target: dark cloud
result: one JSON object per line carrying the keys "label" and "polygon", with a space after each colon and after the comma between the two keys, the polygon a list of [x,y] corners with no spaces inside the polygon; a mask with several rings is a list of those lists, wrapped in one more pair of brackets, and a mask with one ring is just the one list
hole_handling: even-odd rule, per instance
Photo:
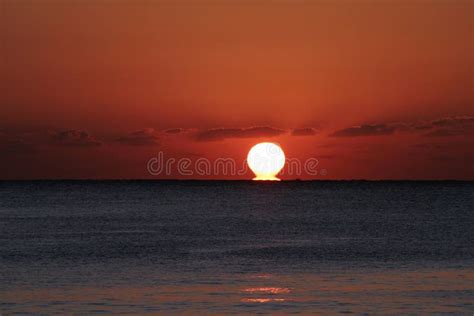
{"label": "dark cloud", "polygon": [[218,128],[201,131],[195,136],[198,141],[217,141],[226,139],[231,138],[253,138],[270,137],[274,137],[286,133],[286,131],[281,129],[270,127],[264,127],[236,128]]}
{"label": "dark cloud", "polygon": [[469,126],[473,126],[474,124],[474,116],[454,116],[456,117],[451,117],[443,118],[436,120],[432,121],[432,125],[438,127],[452,127]]}
{"label": "dark cloud", "polygon": [[183,130],[182,128],[173,128],[171,129],[165,130],[165,133],[170,134],[178,134],[184,131]]}
{"label": "dark cloud", "polygon": [[371,124],[365,125],[355,126],[339,130],[330,135],[334,137],[349,137],[370,136],[375,136],[388,135],[392,134],[396,130],[396,126],[393,126],[385,124]]}
{"label": "dark cloud", "polygon": [[419,131],[428,130],[433,128],[433,126],[429,124],[424,124],[422,125],[416,125],[412,128],[415,130]]}
{"label": "dark cloud", "polygon": [[313,128],[295,128],[297,129],[293,129],[293,130],[291,133],[292,136],[311,136],[317,134],[317,130]]}
{"label": "dark cloud", "polygon": [[430,124],[432,131],[424,135],[428,137],[446,137],[461,136],[470,135],[474,134],[474,116],[457,116],[453,117],[442,118],[437,120],[432,121]]}
{"label": "dark cloud", "polygon": [[474,134],[474,116],[454,116],[452,117],[447,117],[425,122],[402,122],[390,123],[368,124],[358,126],[354,126],[339,130],[329,135],[335,137],[347,137],[370,136],[390,135],[396,132],[418,132],[425,133],[424,136],[433,137],[443,137],[467,135]]}
{"label": "dark cloud", "polygon": [[132,132],[125,136],[118,138],[117,141],[123,144],[137,146],[145,146],[158,145],[159,143],[159,139],[155,134],[155,130],[151,128],[147,128],[145,129],[144,129]]}
{"label": "dark cloud", "polygon": [[467,132],[466,130],[458,129],[437,129],[435,130],[430,132],[424,135],[424,136],[429,137],[447,137],[458,136],[462,136],[467,134]]}
{"label": "dark cloud", "polygon": [[70,129],[70,130],[59,131],[53,134],[53,138],[54,142],[59,145],[63,146],[82,147],[88,147],[101,146],[102,142],[98,140],[88,132],[83,130]]}

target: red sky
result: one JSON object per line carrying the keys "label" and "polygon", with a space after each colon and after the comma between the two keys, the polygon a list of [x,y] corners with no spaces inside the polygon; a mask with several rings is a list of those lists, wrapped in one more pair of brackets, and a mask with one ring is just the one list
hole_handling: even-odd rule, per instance
{"label": "red sky", "polygon": [[[1,67],[0,116],[0,179],[60,178],[186,178],[174,169],[170,174],[154,176],[147,172],[147,161],[163,151],[165,158],[215,159],[230,158],[240,165],[252,145],[261,141],[273,141],[280,144],[288,157],[305,161],[310,157],[318,160],[317,175],[285,175],[281,178],[328,179],[474,179],[474,2],[469,0],[395,0],[379,1],[361,0],[315,1],[121,0],[3,0],[0,4]],[[206,178],[252,178],[250,173],[243,175],[209,174]]]}

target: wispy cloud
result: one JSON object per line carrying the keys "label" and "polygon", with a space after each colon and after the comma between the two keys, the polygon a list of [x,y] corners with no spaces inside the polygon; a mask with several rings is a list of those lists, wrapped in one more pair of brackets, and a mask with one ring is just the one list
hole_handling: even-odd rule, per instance
{"label": "wispy cloud", "polygon": [[383,124],[368,124],[364,125],[354,126],[339,130],[331,134],[330,136],[335,137],[350,137],[371,136],[377,136],[388,135],[393,134],[397,127],[391,125]]}
{"label": "wispy cloud", "polygon": [[183,132],[185,130],[182,128],[171,128],[173,129],[168,129],[164,131],[165,133],[170,134],[178,134]]}
{"label": "wispy cloud", "polygon": [[88,131],[74,129],[65,130],[56,132],[52,135],[55,144],[63,146],[82,147],[88,147],[101,146],[102,142],[98,140],[92,135]]}
{"label": "wispy cloud", "polygon": [[308,127],[306,128],[296,128],[292,130],[291,135],[294,136],[311,136],[317,134],[317,130],[313,128]]}
{"label": "wispy cloud", "polygon": [[474,116],[457,116],[453,117],[448,117],[435,120],[429,123],[424,125],[430,127],[425,129],[432,130],[423,136],[432,137],[446,137],[461,136],[470,135],[474,134]]}
{"label": "wispy cloud", "polygon": [[218,141],[230,138],[252,138],[273,137],[281,135],[286,133],[286,130],[265,126],[260,127],[240,128],[218,128],[201,131],[197,133],[196,138],[199,141]]}
{"label": "wispy cloud", "polygon": [[435,120],[422,122],[406,122],[386,123],[366,124],[354,126],[338,130],[328,136],[337,137],[349,137],[372,136],[377,136],[390,135],[396,132],[407,132],[422,133],[422,135],[430,137],[446,137],[455,136],[470,135],[474,133],[474,116],[455,116],[451,117],[440,118]]}
{"label": "wispy cloud", "polygon": [[443,127],[449,127],[470,126],[474,125],[474,116],[456,116],[452,117],[447,117],[432,121],[432,125],[434,126]]}
{"label": "wispy cloud", "polygon": [[457,129],[437,129],[435,130],[434,130],[425,134],[424,135],[424,136],[429,137],[444,137],[461,136],[466,134],[466,131]]}
{"label": "wispy cloud", "polygon": [[156,131],[152,128],[145,128],[145,129],[134,131],[128,134],[117,139],[117,141],[121,143],[126,145],[139,146],[150,146],[159,144],[159,139],[156,135]]}

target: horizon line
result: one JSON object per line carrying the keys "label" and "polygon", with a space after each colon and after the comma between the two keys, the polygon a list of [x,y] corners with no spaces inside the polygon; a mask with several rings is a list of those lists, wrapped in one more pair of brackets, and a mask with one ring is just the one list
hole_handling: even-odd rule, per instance
{"label": "horizon line", "polygon": [[[132,181],[139,182],[241,182],[264,183],[272,183],[276,181],[255,181],[251,179],[179,179],[175,178],[171,179],[157,179],[135,178],[36,178],[32,179],[0,179],[0,182],[59,182],[63,181],[78,182],[123,182],[127,181],[132,182]],[[474,179],[373,179],[356,178],[352,179],[290,179],[278,181],[275,183],[294,182],[474,182]]]}

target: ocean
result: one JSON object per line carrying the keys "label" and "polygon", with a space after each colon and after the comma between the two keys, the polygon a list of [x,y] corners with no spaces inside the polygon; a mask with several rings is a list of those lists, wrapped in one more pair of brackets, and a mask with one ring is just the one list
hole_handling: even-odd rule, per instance
{"label": "ocean", "polygon": [[0,186],[0,315],[76,314],[80,315],[103,314],[181,314],[189,315],[212,314],[324,314],[351,313],[363,315],[445,313],[472,315],[474,311],[474,182],[348,181],[285,181],[279,182],[223,181],[1,181]]}

